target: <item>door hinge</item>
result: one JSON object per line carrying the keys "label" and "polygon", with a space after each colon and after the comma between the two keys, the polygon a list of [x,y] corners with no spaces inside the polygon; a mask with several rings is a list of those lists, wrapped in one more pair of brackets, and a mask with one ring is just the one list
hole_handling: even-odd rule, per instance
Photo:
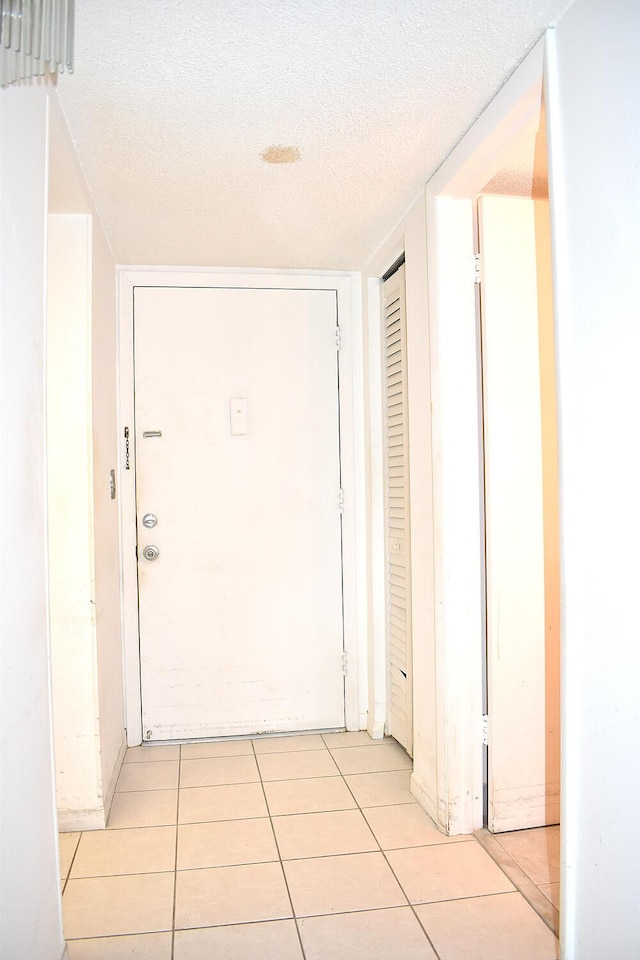
{"label": "door hinge", "polygon": [[347,654],[346,650],[343,650],[342,655],[342,670],[343,676],[347,676],[348,671],[347,664]]}
{"label": "door hinge", "polygon": [[340,325],[337,325],[335,331],[335,342],[337,351],[340,351],[341,347],[341,329]]}
{"label": "door hinge", "polygon": [[339,488],[338,499],[338,505],[340,515],[344,514],[344,492],[343,488]]}
{"label": "door hinge", "polygon": [[484,746],[488,746],[489,740],[488,738],[489,734],[489,717],[487,713],[482,716],[482,742]]}
{"label": "door hinge", "polygon": [[130,445],[129,428],[127,425],[124,429],[125,447],[125,470],[130,470]]}
{"label": "door hinge", "polygon": [[481,258],[479,253],[474,253],[474,281],[477,285],[481,283]]}

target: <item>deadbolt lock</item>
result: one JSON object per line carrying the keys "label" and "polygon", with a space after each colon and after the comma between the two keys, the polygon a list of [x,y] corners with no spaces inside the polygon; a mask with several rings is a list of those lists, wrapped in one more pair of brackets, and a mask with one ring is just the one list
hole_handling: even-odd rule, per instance
{"label": "deadbolt lock", "polygon": [[147,545],[143,550],[143,555],[146,560],[151,561],[156,560],[159,555],[159,549],[154,545]]}
{"label": "deadbolt lock", "polygon": [[157,516],[152,513],[147,513],[142,517],[142,522],[143,526],[150,529],[156,526],[158,522]]}

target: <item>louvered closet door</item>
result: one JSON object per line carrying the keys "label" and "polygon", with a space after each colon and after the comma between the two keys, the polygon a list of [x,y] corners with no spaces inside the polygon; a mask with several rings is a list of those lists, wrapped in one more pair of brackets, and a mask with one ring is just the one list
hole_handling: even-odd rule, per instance
{"label": "louvered closet door", "polygon": [[385,510],[385,527],[386,623],[389,723],[389,733],[412,754],[412,678],[409,510],[407,387],[406,370],[405,270],[403,266],[383,284],[384,318],[383,322],[384,354]]}

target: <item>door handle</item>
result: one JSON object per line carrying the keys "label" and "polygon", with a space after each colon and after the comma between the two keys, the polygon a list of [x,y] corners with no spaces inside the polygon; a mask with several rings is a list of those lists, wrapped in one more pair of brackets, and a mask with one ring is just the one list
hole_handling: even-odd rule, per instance
{"label": "door handle", "polygon": [[154,545],[147,545],[143,550],[143,555],[146,560],[151,561],[156,560],[159,555],[159,549]]}

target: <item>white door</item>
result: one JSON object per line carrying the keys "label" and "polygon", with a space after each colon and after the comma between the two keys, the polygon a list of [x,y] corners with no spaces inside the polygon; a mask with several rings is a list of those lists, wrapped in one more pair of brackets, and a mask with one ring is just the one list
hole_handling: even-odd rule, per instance
{"label": "white door", "polygon": [[[344,703],[338,377],[335,291],[202,288],[137,288],[134,296],[136,463],[140,644],[143,736],[147,741],[344,727]],[[158,558],[148,559],[150,545],[158,548]]]}
{"label": "white door", "polygon": [[409,490],[405,286],[405,269],[403,265],[383,283],[383,357],[385,484],[385,552],[387,681],[389,716],[389,732],[412,756],[412,673]]}
{"label": "white door", "polygon": [[559,565],[556,406],[547,200],[484,196],[479,203],[480,227],[486,517],[488,737],[488,827],[495,832],[559,822]]}

